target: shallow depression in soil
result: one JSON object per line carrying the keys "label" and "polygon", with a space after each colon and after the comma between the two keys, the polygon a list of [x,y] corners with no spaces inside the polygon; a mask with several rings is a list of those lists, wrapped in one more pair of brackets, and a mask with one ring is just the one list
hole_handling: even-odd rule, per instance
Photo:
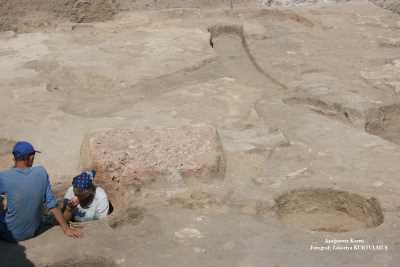
{"label": "shallow depression in soil", "polygon": [[89,257],[91,258],[73,259],[67,260],[60,262],[48,265],[44,265],[44,267],[117,267],[116,263],[112,261],[102,257]]}
{"label": "shallow depression in soil", "polygon": [[136,207],[130,207],[123,213],[118,215],[114,215],[110,221],[109,222],[110,227],[115,229],[121,227],[125,225],[134,225],[138,224],[142,221],[144,217],[145,210],[144,208]]}
{"label": "shallow depression in soil", "polygon": [[371,110],[368,112],[367,121],[365,125],[365,130],[369,133],[380,137],[396,144],[400,144],[400,104],[394,104],[392,105],[384,106],[377,109]]}
{"label": "shallow depression in soil", "polygon": [[383,223],[384,219],[383,213],[378,200],[372,197],[366,198],[354,193],[343,191],[328,189],[300,189],[291,191],[282,195],[275,199],[276,203],[275,208],[278,216],[283,223],[308,230],[327,232],[346,232],[360,229],[376,227]]}

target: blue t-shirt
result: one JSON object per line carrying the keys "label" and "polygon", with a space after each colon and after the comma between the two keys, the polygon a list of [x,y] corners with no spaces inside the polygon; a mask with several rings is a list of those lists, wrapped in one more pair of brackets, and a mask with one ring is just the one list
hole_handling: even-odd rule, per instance
{"label": "blue t-shirt", "polygon": [[12,241],[21,241],[33,237],[41,224],[43,203],[45,204],[49,210],[57,206],[57,201],[52,192],[47,171],[42,166],[37,166],[32,168],[22,169],[13,168],[6,171],[0,172],[0,194],[5,194],[7,198],[7,207],[6,211],[0,212],[0,238]]}

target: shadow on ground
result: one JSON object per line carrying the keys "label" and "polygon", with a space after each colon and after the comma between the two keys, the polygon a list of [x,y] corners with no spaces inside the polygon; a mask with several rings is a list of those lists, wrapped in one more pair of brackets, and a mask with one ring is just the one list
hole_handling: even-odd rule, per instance
{"label": "shadow on ground", "polygon": [[5,267],[34,267],[35,265],[28,259],[27,258],[25,252],[25,247],[22,246],[18,244],[9,243],[2,241],[0,241],[0,266]]}

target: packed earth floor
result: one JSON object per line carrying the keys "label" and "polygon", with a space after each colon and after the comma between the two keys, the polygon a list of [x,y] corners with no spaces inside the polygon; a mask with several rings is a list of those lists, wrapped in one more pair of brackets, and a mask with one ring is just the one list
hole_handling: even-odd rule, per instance
{"label": "packed earth floor", "polygon": [[[106,220],[83,224],[83,239],[69,239],[56,227],[30,240],[14,245],[0,242],[0,266],[95,266],[148,267],[152,266],[281,267],[347,266],[396,267],[400,262],[400,15],[367,1],[271,6],[243,2],[232,6],[222,1],[218,6],[191,4],[155,6],[148,5],[138,6],[120,5],[118,10],[90,16],[74,11],[68,21],[60,10],[47,16],[38,12],[17,21],[5,16],[0,21],[0,165],[3,170],[11,165],[10,149],[16,140],[29,140],[42,152],[36,161],[47,168],[55,191],[60,198],[82,166],[82,144],[89,134],[102,129],[131,129],[127,135],[136,137],[138,131],[162,131],[190,127],[213,128],[222,147],[218,170],[201,179],[182,175],[170,166],[190,156],[179,152],[184,138],[175,138],[172,143],[176,150],[159,156],[168,158],[168,171],[143,184],[133,193],[127,185],[121,201],[117,192],[110,192],[116,211]],[[195,153],[201,150],[202,144],[189,143],[182,150]],[[157,142],[167,142],[161,135]]]}

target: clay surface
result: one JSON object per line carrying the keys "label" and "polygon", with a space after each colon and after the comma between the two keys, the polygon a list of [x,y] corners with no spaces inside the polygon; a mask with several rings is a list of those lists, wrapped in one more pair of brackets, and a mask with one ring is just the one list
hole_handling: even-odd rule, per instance
{"label": "clay surface", "polygon": [[59,228],[54,227],[33,239],[11,245],[0,241],[0,266],[105,266],[138,267],[161,266],[219,267],[304,266],[398,267],[400,260],[399,228],[400,224],[400,143],[399,110],[400,78],[400,18],[394,5],[384,0],[382,7],[367,1],[228,1],[190,0],[96,1],[0,0],[0,168],[12,167],[11,148],[16,140],[29,140],[42,153],[36,157],[36,164],[46,166],[55,192],[60,199],[82,167],[98,169],[97,182],[106,189],[115,205],[114,213],[106,220],[82,224],[84,237],[78,240],[65,237]]}

